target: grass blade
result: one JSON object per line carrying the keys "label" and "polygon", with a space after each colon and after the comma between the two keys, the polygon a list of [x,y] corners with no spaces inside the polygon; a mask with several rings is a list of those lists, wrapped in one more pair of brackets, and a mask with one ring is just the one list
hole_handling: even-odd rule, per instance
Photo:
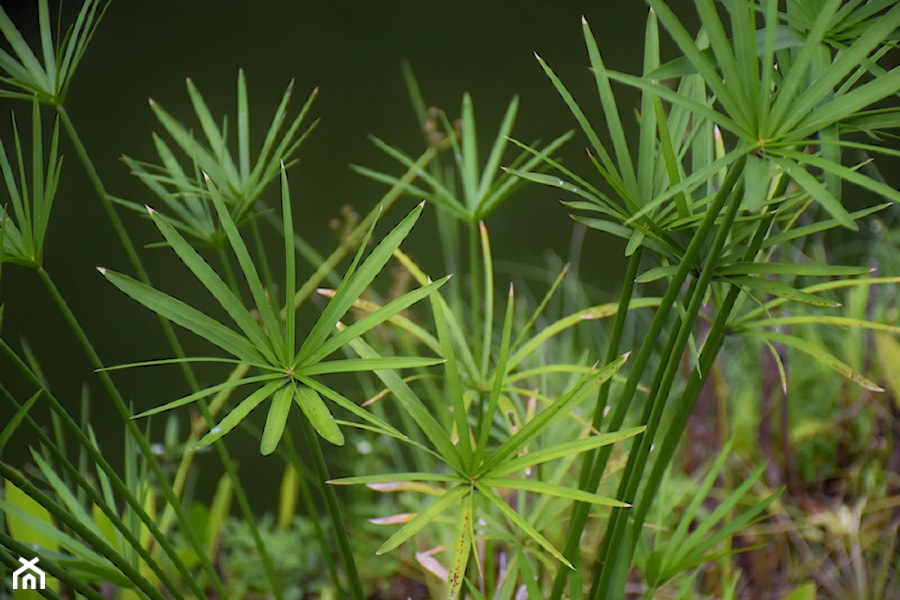
{"label": "grass blade", "polygon": [[260,353],[254,344],[217,321],[184,303],[130,277],[101,267],[97,270],[117,288],[152,311],[196,334],[244,361],[251,363],[265,363],[268,359]]}

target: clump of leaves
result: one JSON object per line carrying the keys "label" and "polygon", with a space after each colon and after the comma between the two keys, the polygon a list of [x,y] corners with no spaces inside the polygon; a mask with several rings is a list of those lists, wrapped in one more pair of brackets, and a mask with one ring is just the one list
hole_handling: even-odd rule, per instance
{"label": "clump of leaves", "polygon": [[296,290],[295,258],[293,220],[286,175],[282,169],[282,203],[286,269],[284,285],[286,308],[280,312],[276,307],[274,290],[266,290],[245,244],[216,186],[207,178],[208,191],[253,298],[260,320],[255,320],[238,296],[162,215],[148,207],[151,218],[173,250],[215,299],[237,326],[236,330],[171,296],[122,274],[100,268],[101,273],[120,290],[160,315],[198,335],[230,354],[235,358],[198,358],[158,360],[119,367],[198,361],[244,363],[255,367],[261,374],[244,376],[212,386],[138,415],[147,416],[182,406],[225,390],[245,385],[255,385],[255,389],[200,440],[199,446],[208,445],[232,430],[255,408],[267,399],[272,399],[260,445],[261,454],[271,454],[282,437],[291,406],[296,404],[321,437],[334,444],[342,445],[345,437],[321,397],[326,397],[380,431],[398,436],[396,430],[318,380],[319,376],[334,373],[429,366],[439,363],[439,359],[415,357],[374,357],[325,360],[345,345],[439,288],[448,278],[420,287],[398,298],[374,314],[338,331],[338,322],[382,269],[392,254],[412,229],[424,206],[420,204],[361,261],[367,243],[362,244],[334,296],[301,344],[297,347],[293,298]]}

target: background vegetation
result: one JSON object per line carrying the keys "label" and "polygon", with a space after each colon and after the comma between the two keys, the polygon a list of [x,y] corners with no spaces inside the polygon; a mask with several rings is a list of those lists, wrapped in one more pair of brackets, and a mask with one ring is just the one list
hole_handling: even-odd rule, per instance
{"label": "background vegetation", "polygon": [[[255,22],[227,9],[192,17],[192,44],[216,59],[178,93],[143,90],[180,63],[145,9],[88,2],[55,12],[42,0],[35,14],[1,12],[3,96],[15,110],[2,139],[2,384],[0,561],[15,569],[17,556],[39,555],[53,582],[46,597],[685,597],[885,598],[899,593],[897,534],[900,413],[896,227],[896,145],[900,8],[890,1],[720,2],[640,6],[641,34],[628,36],[607,14],[577,18],[550,18],[529,5],[513,13],[424,18],[400,11],[381,28],[364,12],[303,14],[302,27],[277,35],[292,19],[260,11],[268,52],[242,53]],[[392,73],[346,71],[351,57],[397,53]],[[114,34],[150,54],[140,70],[112,48]],[[124,166],[116,166],[90,131],[108,131]],[[511,65],[460,83],[473,63],[502,64]],[[423,69],[403,39],[436,49]],[[512,41],[487,45],[476,33],[488,26]],[[631,59],[618,61],[606,52],[619,36]],[[134,90],[154,97],[147,109],[128,99]],[[156,43],[137,43],[129,18]],[[403,102],[414,119],[383,108]],[[326,30],[318,44],[295,34]]]}

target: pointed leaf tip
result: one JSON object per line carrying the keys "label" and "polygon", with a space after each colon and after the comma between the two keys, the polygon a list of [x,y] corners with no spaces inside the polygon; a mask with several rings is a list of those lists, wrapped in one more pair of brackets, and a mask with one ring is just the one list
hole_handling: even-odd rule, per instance
{"label": "pointed leaf tip", "polygon": [[156,211],[150,206],[145,204],[145,208],[150,215],[153,215]]}
{"label": "pointed leaf tip", "polygon": [[153,98],[151,97],[149,98],[148,99],[148,103],[151,107],[155,105],[155,102]]}
{"label": "pointed leaf tip", "polygon": [[581,18],[582,25],[587,25],[587,21],[584,15],[582,15]]}
{"label": "pointed leaf tip", "polygon": [[97,266],[96,268],[101,275],[105,276],[107,271],[108,270],[104,267]]}
{"label": "pointed leaf tip", "polygon": [[536,59],[540,61],[542,61],[542,59],[539,54],[535,51],[533,53]]}

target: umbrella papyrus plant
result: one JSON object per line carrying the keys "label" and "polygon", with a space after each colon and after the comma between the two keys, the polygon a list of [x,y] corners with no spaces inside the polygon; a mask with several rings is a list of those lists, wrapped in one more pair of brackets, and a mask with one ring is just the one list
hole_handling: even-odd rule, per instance
{"label": "umbrella papyrus plant", "polygon": [[148,308],[205,339],[234,357],[170,359],[123,365],[117,368],[189,361],[203,361],[245,363],[255,367],[256,372],[206,388],[138,415],[142,417],[179,407],[237,386],[252,385],[255,389],[200,440],[199,446],[208,445],[233,429],[255,408],[266,400],[271,400],[259,450],[264,454],[272,454],[282,436],[291,407],[295,403],[321,437],[336,445],[344,444],[344,436],[321,396],[327,398],[382,432],[399,436],[395,429],[318,380],[318,376],[336,373],[419,367],[440,363],[440,359],[417,357],[374,357],[325,360],[350,341],[357,338],[428,295],[446,282],[445,278],[413,290],[350,326],[338,329],[339,321],[382,269],[416,222],[424,206],[420,204],[362,260],[366,243],[362,244],[337,290],[308,334],[299,344],[296,336],[293,297],[296,290],[295,256],[292,214],[286,176],[282,171],[282,209],[285,234],[285,310],[278,310],[273,302],[274,294],[266,290],[249,252],[215,185],[207,178],[209,193],[254,302],[260,319],[256,320],[237,295],[162,215],[148,207],[149,214],[168,244],[229,316],[236,329],[167,294],[122,274],[101,268],[100,272],[119,289]]}

